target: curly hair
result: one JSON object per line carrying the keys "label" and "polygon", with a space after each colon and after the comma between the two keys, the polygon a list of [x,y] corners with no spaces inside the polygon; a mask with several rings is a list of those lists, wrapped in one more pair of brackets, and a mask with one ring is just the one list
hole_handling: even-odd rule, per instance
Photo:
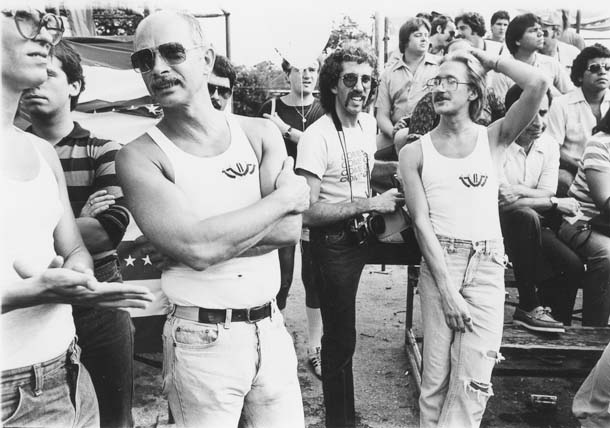
{"label": "curly hair", "polygon": [[509,22],[505,36],[505,42],[510,53],[513,55],[518,51],[519,47],[517,44],[523,37],[528,28],[540,23],[539,17],[532,13],[527,13],[525,14],[519,15]]}
{"label": "curly hair", "polygon": [[[334,109],[335,105],[335,95],[332,91],[338,84],[340,74],[343,70],[343,63],[348,62],[355,62],[358,64],[366,63],[372,67],[374,80],[376,80],[376,58],[370,51],[360,46],[354,45],[346,45],[336,50],[328,56],[326,58],[320,71],[319,80],[320,102],[324,110],[328,113]],[[370,101],[374,91],[373,84],[369,96]]]}
{"label": "curly hair", "polygon": [[469,26],[474,33],[481,37],[484,37],[486,33],[485,21],[482,15],[476,12],[468,12],[460,15],[455,19],[456,24],[461,21],[465,24]]}
{"label": "curly hair", "polygon": [[451,17],[443,15],[439,15],[432,21],[431,26],[430,34],[431,36],[438,33],[437,29],[440,25],[441,31],[445,31],[446,28],[449,22],[453,22],[453,19]]}
{"label": "curly hair", "polygon": [[403,54],[408,44],[411,34],[417,32],[422,26],[426,28],[429,33],[431,29],[430,22],[424,18],[411,18],[406,21],[399,29],[399,51]]}
{"label": "curly hair", "polygon": [[50,55],[58,60],[61,64],[62,71],[66,74],[68,83],[80,82],[80,90],[78,94],[70,98],[70,109],[74,110],[78,104],[79,95],[85,90],[85,80],[81,63],[81,58],[78,52],[74,49],[65,41],[61,40],[59,43],[51,48]]}
{"label": "curly hair", "polygon": [[590,60],[596,58],[610,58],[610,49],[596,42],[594,45],[586,47],[581,51],[573,61],[570,77],[575,86],[580,87],[582,84],[582,79]]}
{"label": "curly hair", "polygon": [[472,121],[475,122],[479,119],[481,112],[485,105],[487,97],[486,82],[486,72],[483,66],[478,59],[471,54],[462,50],[455,51],[457,52],[447,54],[442,60],[440,64],[451,61],[461,63],[466,65],[469,85],[474,91],[477,96],[469,105],[469,115]]}

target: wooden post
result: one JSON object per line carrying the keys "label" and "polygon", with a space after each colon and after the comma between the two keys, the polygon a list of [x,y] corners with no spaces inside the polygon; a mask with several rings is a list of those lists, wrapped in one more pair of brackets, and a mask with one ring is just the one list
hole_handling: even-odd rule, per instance
{"label": "wooden post", "polygon": [[580,33],[581,21],[582,20],[581,11],[582,10],[578,9],[576,15],[576,32],[579,33]]}
{"label": "wooden post", "polygon": [[374,43],[377,60],[377,67],[378,75],[380,75],[383,70],[385,62],[384,53],[384,49],[382,33],[383,19],[381,13],[377,10],[374,15]]}

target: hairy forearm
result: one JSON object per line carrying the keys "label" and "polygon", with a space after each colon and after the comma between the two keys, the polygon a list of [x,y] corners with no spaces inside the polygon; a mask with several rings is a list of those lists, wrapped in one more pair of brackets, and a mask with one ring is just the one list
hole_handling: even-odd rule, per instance
{"label": "hairy forearm", "polygon": [[302,215],[293,214],[286,217],[281,220],[271,229],[269,233],[262,238],[256,245],[246,250],[239,255],[239,257],[249,257],[264,254],[282,247],[296,245],[298,242],[300,237],[302,225]]}
{"label": "hairy forearm", "polygon": [[76,221],[78,227],[86,247],[90,253],[95,254],[104,251],[113,250],[113,245],[107,233],[97,219],[90,217],[80,217],[76,219]]}
{"label": "hairy forearm", "polygon": [[370,199],[364,199],[360,198],[352,202],[336,203],[315,202],[303,215],[303,224],[307,227],[318,227],[339,222],[370,211]]}

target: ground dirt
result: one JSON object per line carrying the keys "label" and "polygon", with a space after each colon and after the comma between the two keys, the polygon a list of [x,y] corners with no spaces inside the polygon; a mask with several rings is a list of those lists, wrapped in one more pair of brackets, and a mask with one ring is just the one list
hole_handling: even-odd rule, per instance
{"label": "ground dirt", "polygon": [[[389,266],[383,273],[378,265],[367,265],[363,273],[358,294],[357,313],[358,342],[354,360],[354,371],[356,408],[362,428],[405,428],[418,426],[418,409],[413,378],[410,374],[404,345],[405,325],[405,305],[407,270],[405,266]],[[525,377],[494,377],[492,381],[495,394],[489,401],[482,425],[487,428],[495,427],[502,428],[546,427],[570,428],[579,426],[570,410],[573,397],[583,379],[568,379]],[[296,272],[285,315],[287,328],[293,336],[300,362],[298,372],[303,398],[307,428],[324,428],[324,416],[321,383],[309,369],[306,358],[307,336],[303,286],[299,277],[300,266],[297,262]],[[168,426],[167,413],[167,403],[161,395],[160,369],[137,362],[136,369],[134,418],[139,427]],[[552,409],[537,409],[528,405],[529,394],[548,394],[557,396],[557,406]],[[415,326],[416,334],[420,325],[418,297],[415,298]],[[505,319],[510,320],[513,309],[507,305]],[[161,356],[155,353],[152,358],[160,360]]]}

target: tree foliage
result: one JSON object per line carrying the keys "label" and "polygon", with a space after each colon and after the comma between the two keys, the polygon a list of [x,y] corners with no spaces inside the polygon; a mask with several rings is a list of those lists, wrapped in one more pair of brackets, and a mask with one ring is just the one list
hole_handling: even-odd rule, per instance
{"label": "tree foliage", "polygon": [[237,114],[249,116],[256,116],[262,103],[269,98],[272,91],[284,89],[288,87],[284,74],[280,67],[271,61],[264,61],[251,67],[241,66],[236,66],[237,77],[236,80],[236,86],[233,93],[233,111]]}
{"label": "tree foliage", "polygon": [[349,15],[343,15],[339,20],[334,22],[333,28],[327,44],[325,48],[326,53],[332,51],[346,43],[352,43],[363,44],[370,47],[372,41],[372,37],[360,28],[356,22]]}

